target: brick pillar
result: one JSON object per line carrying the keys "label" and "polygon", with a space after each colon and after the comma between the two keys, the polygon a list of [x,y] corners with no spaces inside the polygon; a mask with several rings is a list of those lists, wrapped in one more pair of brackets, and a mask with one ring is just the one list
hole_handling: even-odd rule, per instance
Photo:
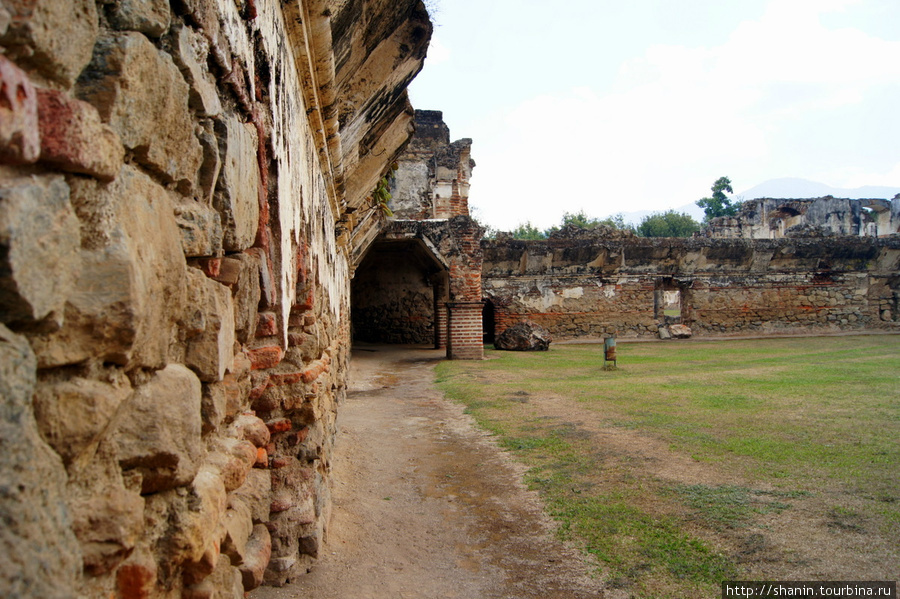
{"label": "brick pillar", "polygon": [[442,349],[448,347],[448,310],[446,302],[442,301],[437,301],[435,308],[435,349]]}
{"label": "brick pillar", "polygon": [[482,317],[483,301],[475,302],[448,302],[449,337],[447,347],[447,358],[452,359],[464,359],[479,360],[484,358],[482,338],[483,333],[482,324]]}

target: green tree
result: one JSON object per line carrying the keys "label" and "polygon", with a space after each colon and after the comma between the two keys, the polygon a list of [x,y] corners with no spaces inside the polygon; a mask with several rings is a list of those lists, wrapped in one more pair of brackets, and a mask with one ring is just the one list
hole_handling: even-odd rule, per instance
{"label": "green tree", "polygon": [[535,227],[529,221],[516,227],[511,233],[512,238],[523,240],[537,240],[546,238],[546,234]]}
{"label": "green tree", "polygon": [[722,216],[735,216],[740,208],[741,202],[732,203],[728,198],[725,193],[733,193],[730,179],[726,177],[721,177],[714,182],[711,189],[713,193],[711,197],[706,197],[697,201],[696,205],[703,208],[705,216],[704,222],[708,222],[710,219]]}
{"label": "green tree", "polygon": [[678,213],[672,210],[661,213],[655,213],[644,217],[636,229],[636,233],[642,237],[688,237],[695,232],[700,230],[700,224],[689,215],[685,213]]}
{"label": "green tree", "polygon": [[614,229],[629,230],[634,230],[633,226],[626,223],[624,217],[621,213],[602,219],[587,216],[585,212],[582,210],[576,213],[564,213],[560,226],[554,226],[544,231],[545,238],[561,228],[571,225],[587,230],[596,228],[600,226],[606,226]]}

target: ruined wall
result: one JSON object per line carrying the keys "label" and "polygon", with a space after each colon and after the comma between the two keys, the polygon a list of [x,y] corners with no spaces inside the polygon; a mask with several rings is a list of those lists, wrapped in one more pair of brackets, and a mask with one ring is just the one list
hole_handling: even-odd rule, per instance
{"label": "ruined wall", "polygon": [[721,217],[713,219],[704,229],[704,235],[712,237],[758,239],[771,239],[787,237],[830,236],[860,236],[881,237],[900,233],[900,221],[897,217],[900,206],[900,198],[887,199],[844,199],[829,196],[821,198],[801,199],[783,199],[761,198],[744,202],[736,217]]}
{"label": "ruined wall", "polygon": [[264,580],[277,585],[304,572],[317,553],[328,523],[330,458],[336,410],[345,393],[349,334],[349,280],[352,255],[385,224],[368,195],[412,132],[412,113],[404,89],[421,66],[432,27],[419,0],[177,0],[113,1],[1,0],[0,9],[0,371],[0,515],[5,523],[0,536],[0,595],[7,597],[238,597]]}
{"label": "ruined wall", "polygon": [[558,237],[543,241],[522,241],[507,239],[482,242],[484,295],[495,309],[496,333],[526,317],[548,328],[557,339],[598,336],[613,333],[627,337],[656,337],[660,326],[670,323],[688,324],[697,335],[780,333],[875,329],[900,331],[900,237],[878,239],[846,237],[769,240],[696,239],[652,239],[624,236],[608,237],[587,235],[583,237]]}
{"label": "ruined wall", "polygon": [[380,234],[370,253],[354,256],[353,307],[354,338],[365,341],[395,343],[428,343],[429,336],[437,348],[446,348],[450,359],[481,359],[483,355],[481,316],[481,250],[479,242],[484,232],[469,215],[468,201],[469,181],[475,163],[471,158],[471,139],[450,142],[450,133],[439,111],[415,110],[416,133],[393,167],[390,208],[393,212],[390,225]]}

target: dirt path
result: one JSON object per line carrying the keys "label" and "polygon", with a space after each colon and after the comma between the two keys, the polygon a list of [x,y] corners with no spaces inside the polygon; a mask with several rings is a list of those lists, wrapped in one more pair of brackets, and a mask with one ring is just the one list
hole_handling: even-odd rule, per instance
{"label": "dirt path", "polygon": [[587,575],[592,570],[574,550],[561,544],[554,536],[551,522],[544,516],[537,497],[521,485],[521,471],[462,412],[461,407],[443,399],[432,385],[434,364],[443,357],[444,351],[374,347],[354,350],[351,371],[351,392],[341,408],[334,471],[333,514],[325,548],[312,572],[284,588],[262,588],[250,594],[253,599],[330,598],[376,599],[501,598],[581,599],[603,597],[602,582]]}

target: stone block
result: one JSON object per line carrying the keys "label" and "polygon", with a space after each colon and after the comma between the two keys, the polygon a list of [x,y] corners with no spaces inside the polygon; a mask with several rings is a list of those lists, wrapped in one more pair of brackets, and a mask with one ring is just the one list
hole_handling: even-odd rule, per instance
{"label": "stone block", "polygon": [[[175,331],[175,321],[184,302],[186,269],[169,193],[145,175],[126,165],[112,184],[102,185],[93,179],[72,178],[72,202],[81,222],[81,268],[76,285],[65,306],[65,319],[61,330],[34,334],[31,341],[43,368],[79,362],[93,356],[105,361],[132,367],[162,368],[167,362],[168,347]],[[57,261],[61,263],[68,259],[65,254],[57,254]]]}
{"label": "stone block", "polygon": [[262,584],[265,572],[271,558],[272,548],[271,535],[264,524],[256,524],[245,548],[244,560],[240,567],[245,591],[251,591]]}
{"label": "stone block", "polygon": [[221,158],[219,152],[218,141],[215,135],[214,125],[212,119],[205,119],[200,122],[197,132],[198,139],[201,145],[203,157],[198,175],[198,188],[197,193],[204,203],[211,206],[213,201],[213,196],[221,168]]}
{"label": "stone block", "polygon": [[152,37],[160,37],[168,30],[171,19],[171,13],[168,0],[116,0],[113,4],[110,11],[110,23],[117,29],[123,30],[138,31]]}
{"label": "stone block", "polygon": [[220,213],[225,233],[224,246],[227,251],[241,251],[253,246],[259,224],[259,195],[260,177],[257,157],[258,143],[256,128],[251,125],[244,123],[234,116],[226,116],[221,121],[217,121],[215,129],[219,144],[222,166],[214,196],[214,206]]}
{"label": "stone block", "polygon": [[8,59],[0,54],[0,162],[15,164],[24,164],[36,162],[40,154],[40,137],[38,125],[38,107],[36,90],[26,74]]}
{"label": "stone block", "polygon": [[73,530],[81,545],[84,567],[93,577],[112,572],[133,550],[143,530],[143,513],[144,501],[139,494],[123,488],[105,487],[94,493],[70,497],[69,502],[73,523]]}
{"label": "stone block", "polygon": [[226,491],[231,492],[241,487],[244,483],[254,464],[256,457],[256,447],[248,441],[230,438],[224,438],[216,441],[208,457],[208,463],[220,473]]}
{"label": "stone block", "polygon": [[204,276],[202,272],[194,269],[188,269],[188,297],[186,315],[182,318],[182,322],[189,322],[188,333],[200,330],[188,339],[185,364],[196,372],[203,382],[216,382],[222,380],[233,359],[234,335],[234,310],[230,291],[224,286]]}
{"label": "stone block", "polygon": [[237,437],[244,439],[252,443],[256,447],[266,447],[270,441],[271,437],[270,431],[265,422],[251,413],[245,413],[238,416],[231,425],[231,427]]}
{"label": "stone block", "polygon": [[56,90],[38,89],[38,116],[41,139],[41,161],[49,163],[63,170],[90,175],[103,180],[111,180],[117,175],[123,165],[124,151],[119,137],[109,126],[102,123],[96,109],[88,103],[73,99]]}
{"label": "stone block", "polygon": [[32,395],[35,384],[36,359],[26,339],[0,325],[0,479],[3,489],[0,499],[0,555],[5,556],[0,565],[0,597],[44,597],[56,599],[70,597],[81,570],[81,549],[71,529],[71,522],[65,500],[66,475],[61,460],[40,438],[32,410]]}
{"label": "stone block", "polygon": [[190,106],[201,116],[211,117],[219,115],[222,111],[222,107],[215,82],[206,65],[210,51],[208,39],[190,28],[181,26],[173,31],[171,43],[173,50],[173,57],[190,87]]}
{"label": "stone block", "polygon": [[227,532],[222,548],[222,552],[230,557],[233,564],[243,564],[246,554],[246,546],[253,530],[252,514],[249,506],[240,501],[232,501],[224,517],[224,526]]}
{"label": "stone block", "polygon": [[190,483],[197,473],[202,454],[201,431],[201,383],[195,374],[184,366],[173,364],[155,373],[149,382],[137,388],[125,405],[113,437],[118,446],[119,461],[124,469],[138,469],[142,475],[142,493],[153,493]]}
{"label": "stone block", "polygon": [[208,578],[197,584],[186,587],[181,594],[182,599],[243,599],[244,595],[241,573],[231,563],[227,556],[220,555],[215,568]]}
{"label": "stone block", "polygon": [[121,404],[131,394],[131,386],[127,378],[123,376],[117,385],[81,378],[74,378],[70,381],[39,383],[34,394],[34,407],[41,435],[62,458],[67,467],[83,452],[97,442],[112,420]]}
{"label": "stone block", "polygon": [[255,523],[268,522],[270,515],[271,476],[267,470],[253,469],[248,473],[244,484],[233,492],[229,497],[229,505],[237,501],[243,501],[250,509],[252,519]]}
{"label": "stone block", "polygon": [[190,190],[203,159],[202,147],[194,134],[194,124],[188,105],[189,88],[170,56],[158,51],[146,37],[139,33],[120,33],[102,37],[96,45],[93,58],[79,80],[77,90],[80,97],[94,105],[98,110],[102,119],[114,129],[139,163],[152,170],[167,183],[177,183],[183,191]]}
{"label": "stone block", "polygon": [[79,271],[79,235],[78,220],[69,200],[69,188],[61,176],[33,176],[9,181],[0,190],[0,307],[0,321],[39,320],[55,311],[62,311],[66,299],[74,290]]}
{"label": "stone block", "polygon": [[217,211],[199,202],[188,200],[182,200],[175,205],[175,216],[181,235],[182,249],[186,257],[199,257],[218,256],[222,254],[223,232],[220,217]]}
{"label": "stone block", "polygon": [[46,0],[6,0],[4,4],[11,17],[9,26],[0,41],[7,49],[7,54],[20,64],[34,69],[44,77],[69,88],[91,59],[91,55],[99,30],[98,12],[94,0],[72,0],[65,2]]}
{"label": "stone block", "polygon": [[235,327],[237,340],[243,343],[248,343],[254,334],[261,294],[260,283],[260,263],[258,257],[253,253],[240,253],[230,257],[241,265],[236,283],[232,286],[235,314]]}

